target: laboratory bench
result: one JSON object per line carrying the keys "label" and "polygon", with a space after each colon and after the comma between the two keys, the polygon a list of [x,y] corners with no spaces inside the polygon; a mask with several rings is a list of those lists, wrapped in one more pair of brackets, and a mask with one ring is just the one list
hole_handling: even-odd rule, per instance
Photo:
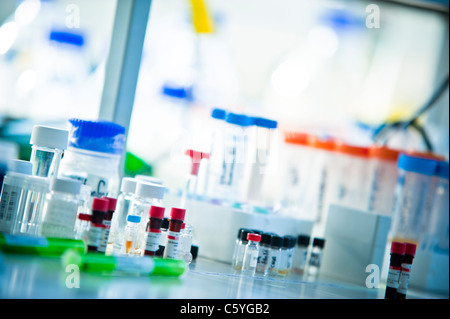
{"label": "laboratory bench", "polygon": [[[371,289],[361,285],[338,282],[331,279],[322,277],[306,278],[296,275],[291,275],[285,279],[281,278],[269,278],[246,276],[233,273],[230,264],[200,257],[190,264],[183,275],[179,277],[141,276],[126,274],[107,274],[103,275],[80,271],[79,286],[70,288],[66,284],[68,277],[73,272],[64,268],[59,258],[20,255],[0,254],[0,299],[192,299],[291,299],[384,299],[385,285]],[[448,299],[448,296],[409,290],[407,299]]]}

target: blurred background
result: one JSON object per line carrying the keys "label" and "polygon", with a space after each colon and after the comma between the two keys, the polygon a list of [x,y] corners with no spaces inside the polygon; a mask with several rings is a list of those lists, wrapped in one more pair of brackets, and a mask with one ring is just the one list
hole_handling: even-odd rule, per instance
{"label": "blurred background", "polygon": [[[354,144],[369,144],[377,127],[381,125],[410,119],[427,101],[448,74],[448,1],[412,1],[408,2],[352,0],[348,1],[330,0],[254,0],[238,1],[152,0],[146,32],[127,143],[126,173],[146,173],[162,178],[168,187],[179,187],[183,185],[188,163],[175,167],[170,162],[171,152],[201,134],[202,125],[214,106],[232,111],[256,114],[277,120],[281,130],[299,130],[315,134],[335,136]],[[105,67],[112,35],[116,5],[115,0],[1,0],[0,6],[0,138],[20,143],[20,158],[28,160],[30,151],[29,136],[34,123],[65,128],[69,117],[92,119],[98,118],[105,74]],[[436,104],[417,121],[427,134],[428,144],[415,129],[397,133],[388,141],[391,147],[433,151],[448,158],[449,150],[448,89]]]}

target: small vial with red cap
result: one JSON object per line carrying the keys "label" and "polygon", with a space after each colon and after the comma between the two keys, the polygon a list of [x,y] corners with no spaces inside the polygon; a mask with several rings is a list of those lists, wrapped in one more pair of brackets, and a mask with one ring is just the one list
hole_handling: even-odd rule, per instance
{"label": "small vial with red cap", "polygon": [[401,267],[401,271],[399,279],[399,283],[396,295],[395,294],[395,299],[406,299],[406,296],[408,288],[410,276],[413,260],[415,256],[416,250],[416,245],[411,243],[405,243],[405,253],[402,262]]}
{"label": "small vial with red cap", "polygon": [[394,299],[399,285],[399,281],[402,268],[401,267],[403,260],[406,248],[406,244],[401,242],[392,242],[390,252],[390,263],[389,268],[386,285],[385,299]]}
{"label": "small vial with red cap", "polygon": [[259,252],[259,244],[261,240],[261,235],[254,233],[248,233],[247,238],[248,242],[245,248],[243,263],[242,268],[242,274],[254,276],[255,275],[258,258]]}
{"label": "small vial with red cap", "polygon": [[179,249],[180,233],[182,225],[184,221],[185,215],[185,209],[181,208],[177,208],[173,207],[171,210],[169,224],[169,228],[167,232],[167,239],[164,251],[164,258],[177,259],[179,258]]}
{"label": "small vial with red cap", "polygon": [[155,256],[159,248],[160,239],[161,235],[161,228],[164,217],[165,208],[163,207],[152,205],[149,212],[149,220],[147,224],[146,230],[146,234],[145,238],[146,242],[145,246],[144,255],[149,256]]}
{"label": "small vial with red cap", "polygon": [[103,223],[105,227],[103,230],[100,241],[98,249],[99,252],[104,253],[105,253],[108,245],[108,240],[110,232],[112,218],[116,208],[117,199],[115,198],[103,196],[102,199],[104,199],[108,200],[108,209],[103,220]]}
{"label": "small vial with red cap", "polygon": [[88,239],[87,244],[89,252],[97,251],[100,243],[101,236],[105,227],[103,223],[105,216],[108,211],[109,202],[107,199],[97,198],[93,199],[92,209],[91,222],[88,235]]}

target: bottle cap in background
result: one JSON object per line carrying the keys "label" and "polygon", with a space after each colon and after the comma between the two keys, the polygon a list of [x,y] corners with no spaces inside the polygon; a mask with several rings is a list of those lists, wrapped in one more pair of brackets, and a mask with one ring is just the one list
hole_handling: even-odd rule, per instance
{"label": "bottle cap in background", "polygon": [[108,210],[109,205],[109,201],[107,199],[101,198],[94,198],[93,201],[92,206],[92,210],[107,212]]}
{"label": "bottle cap in background", "polygon": [[128,177],[123,177],[122,179],[120,191],[124,193],[135,193],[136,187],[137,182],[136,179]]}
{"label": "bottle cap in background", "polygon": [[308,145],[315,148],[327,151],[336,151],[336,146],[337,144],[336,140],[330,138],[326,139],[318,137],[319,136],[309,135],[308,140]]}
{"label": "bottle cap in background", "polygon": [[144,181],[150,183],[156,184],[159,185],[163,185],[163,184],[162,180],[156,177],[145,175],[140,174],[135,176],[135,179],[139,181]]}
{"label": "bottle cap in background", "polygon": [[270,245],[271,237],[272,235],[269,233],[262,233],[261,236],[261,243],[263,244]]}
{"label": "bottle cap in background", "polygon": [[391,246],[390,253],[396,254],[403,255],[405,254],[406,244],[402,242],[392,242]]}
{"label": "bottle cap in background", "polygon": [[163,207],[153,205],[153,206],[150,207],[149,213],[150,217],[154,218],[163,219],[164,217],[165,208]]}
{"label": "bottle cap in background", "polygon": [[306,133],[297,132],[291,131],[287,131],[284,135],[284,139],[286,143],[301,145],[307,146],[309,143],[310,135]]}
{"label": "bottle cap in background", "polygon": [[438,162],[437,165],[436,175],[441,178],[449,180],[449,162]]}
{"label": "bottle cap in background", "polygon": [[368,158],[370,155],[369,148],[367,147],[352,145],[344,143],[340,141],[336,143],[336,150],[337,152],[353,156]]}
{"label": "bottle cap in background", "polygon": [[220,120],[224,120],[226,118],[227,114],[226,110],[218,108],[216,108],[212,110],[211,117]]}
{"label": "bottle cap in background", "polygon": [[276,129],[278,124],[277,121],[260,117],[254,117],[253,119],[254,125],[260,127],[270,129]]}
{"label": "bottle cap in background", "polygon": [[136,215],[128,215],[127,217],[127,221],[129,222],[136,223],[140,223],[141,219],[141,217]]}
{"label": "bottle cap in background", "polygon": [[75,148],[104,153],[119,155],[123,153],[125,145],[125,128],[122,126],[113,122],[103,121],[92,121],[73,118],[68,120],[71,125],[69,135],[69,142],[68,146]]}
{"label": "bottle cap in background", "polygon": [[66,130],[58,129],[45,126],[35,125],[32,130],[32,132],[30,140],[30,144],[35,145],[51,148],[59,149],[63,150],[67,148],[68,144],[68,140],[69,132]]}
{"label": "bottle cap in background", "polygon": [[416,244],[409,243],[405,243],[405,252],[404,254],[406,255],[415,256],[416,250],[416,246],[417,248]]}
{"label": "bottle cap in background", "polygon": [[271,236],[271,247],[274,248],[280,248],[282,246],[283,242],[283,238],[275,234]]}
{"label": "bottle cap in background", "polygon": [[247,240],[256,242],[260,242],[261,240],[261,235],[253,233],[249,233],[247,236]]}
{"label": "bottle cap in background", "polygon": [[165,187],[164,187],[160,185],[149,183],[142,181],[138,181],[136,185],[136,189],[135,192],[136,196],[142,197],[149,198],[163,199],[165,191]]}
{"label": "bottle cap in background", "polygon": [[249,126],[253,124],[253,120],[249,117],[243,114],[232,113],[228,113],[227,117],[226,118],[226,122],[232,124],[244,127]]}
{"label": "bottle cap in background", "polygon": [[411,155],[401,154],[398,161],[398,168],[406,171],[413,172],[420,174],[431,176],[435,174],[437,165],[438,162],[436,160],[410,156]]}
{"label": "bottle cap in background", "polygon": [[81,181],[73,179],[67,178],[63,178],[59,177],[61,178],[52,178],[50,181],[50,188],[53,192],[54,191],[73,194],[77,196],[80,192],[81,186]]}
{"label": "bottle cap in background", "polygon": [[398,158],[401,152],[400,150],[390,148],[383,146],[374,145],[370,147],[369,152],[371,157],[377,158],[383,160],[395,162],[399,161],[398,160]]}
{"label": "bottle cap in background", "polygon": [[310,240],[310,236],[306,235],[299,235],[297,238],[297,245],[302,247],[306,247],[309,246]]}
{"label": "bottle cap in background", "polygon": [[250,232],[251,234],[251,230],[247,229],[243,229],[241,233],[240,240],[244,242],[248,241],[247,240],[247,236]]}
{"label": "bottle cap in background", "polygon": [[108,197],[104,196],[101,198],[108,200],[108,211],[114,211],[116,210],[117,200],[116,198]]}
{"label": "bottle cap in background", "polygon": [[313,241],[313,245],[311,246],[315,247],[324,248],[325,243],[325,239],[321,238],[314,238]]}
{"label": "bottle cap in background", "polygon": [[19,173],[27,175],[31,175],[32,173],[33,166],[31,162],[27,161],[20,160],[16,159],[13,159],[10,163],[8,170],[12,172]]}
{"label": "bottle cap in background", "polygon": [[179,220],[184,220],[185,216],[185,214],[186,210],[182,208],[178,208],[172,207],[171,210],[170,215],[170,219]]}

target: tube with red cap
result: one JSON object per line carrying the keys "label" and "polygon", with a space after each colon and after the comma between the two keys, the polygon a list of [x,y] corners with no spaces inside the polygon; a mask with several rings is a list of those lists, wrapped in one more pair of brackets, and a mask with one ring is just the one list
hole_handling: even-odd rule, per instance
{"label": "tube with red cap", "polygon": [[184,221],[185,215],[185,209],[181,208],[177,208],[173,207],[170,214],[169,228],[167,234],[167,241],[165,247],[164,254],[164,258],[178,259],[179,244],[180,238],[180,233],[182,225]]}
{"label": "tube with red cap", "polygon": [[105,253],[108,245],[108,240],[110,232],[112,218],[114,213],[116,209],[117,199],[115,198],[103,196],[102,199],[104,199],[108,200],[108,207],[107,211],[103,220],[103,225],[105,226],[102,232],[98,248],[98,252]]}
{"label": "tube with red cap", "polygon": [[180,206],[184,208],[188,195],[192,197],[196,195],[197,189],[197,183],[201,160],[204,159],[209,159],[209,154],[204,152],[196,151],[188,148],[184,154],[190,156],[192,162],[191,166],[191,170],[187,180],[185,188],[183,192]]}
{"label": "tube with red cap", "polygon": [[399,284],[396,295],[395,294],[395,299],[406,299],[406,296],[408,288],[413,259],[414,259],[416,251],[416,245],[411,243],[406,243],[405,250],[405,254],[401,266],[401,271],[399,280]]}
{"label": "tube with red cap", "polygon": [[394,299],[399,285],[400,274],[402,269],[402,264],[405,252],[406,247],[406,243],[396,242],[392,242],[390,252],[390,264],[389,269],[386,286],[385,299]]}
{"label": "tube with red cap", "polygon": [[98,248],[100,241],[101,235],[105,226],[103,223],[103,221],[108,210],[109,202],[107,199],[98,198],[94,198],[93,201],[92,207],[91,224],[89,229],[88,238],[88,252],[96,252]]}
{"label": "tube with red cap", "polygon": [[146,241],[144,255],[149,256],[155,256],[159,248],[160,239],[161,235],[161,228],[162,222],[164,218],[164,212],[166,208],[154,205],[150,207],[149,216],[149,221],[147,225],[146,232]]}

